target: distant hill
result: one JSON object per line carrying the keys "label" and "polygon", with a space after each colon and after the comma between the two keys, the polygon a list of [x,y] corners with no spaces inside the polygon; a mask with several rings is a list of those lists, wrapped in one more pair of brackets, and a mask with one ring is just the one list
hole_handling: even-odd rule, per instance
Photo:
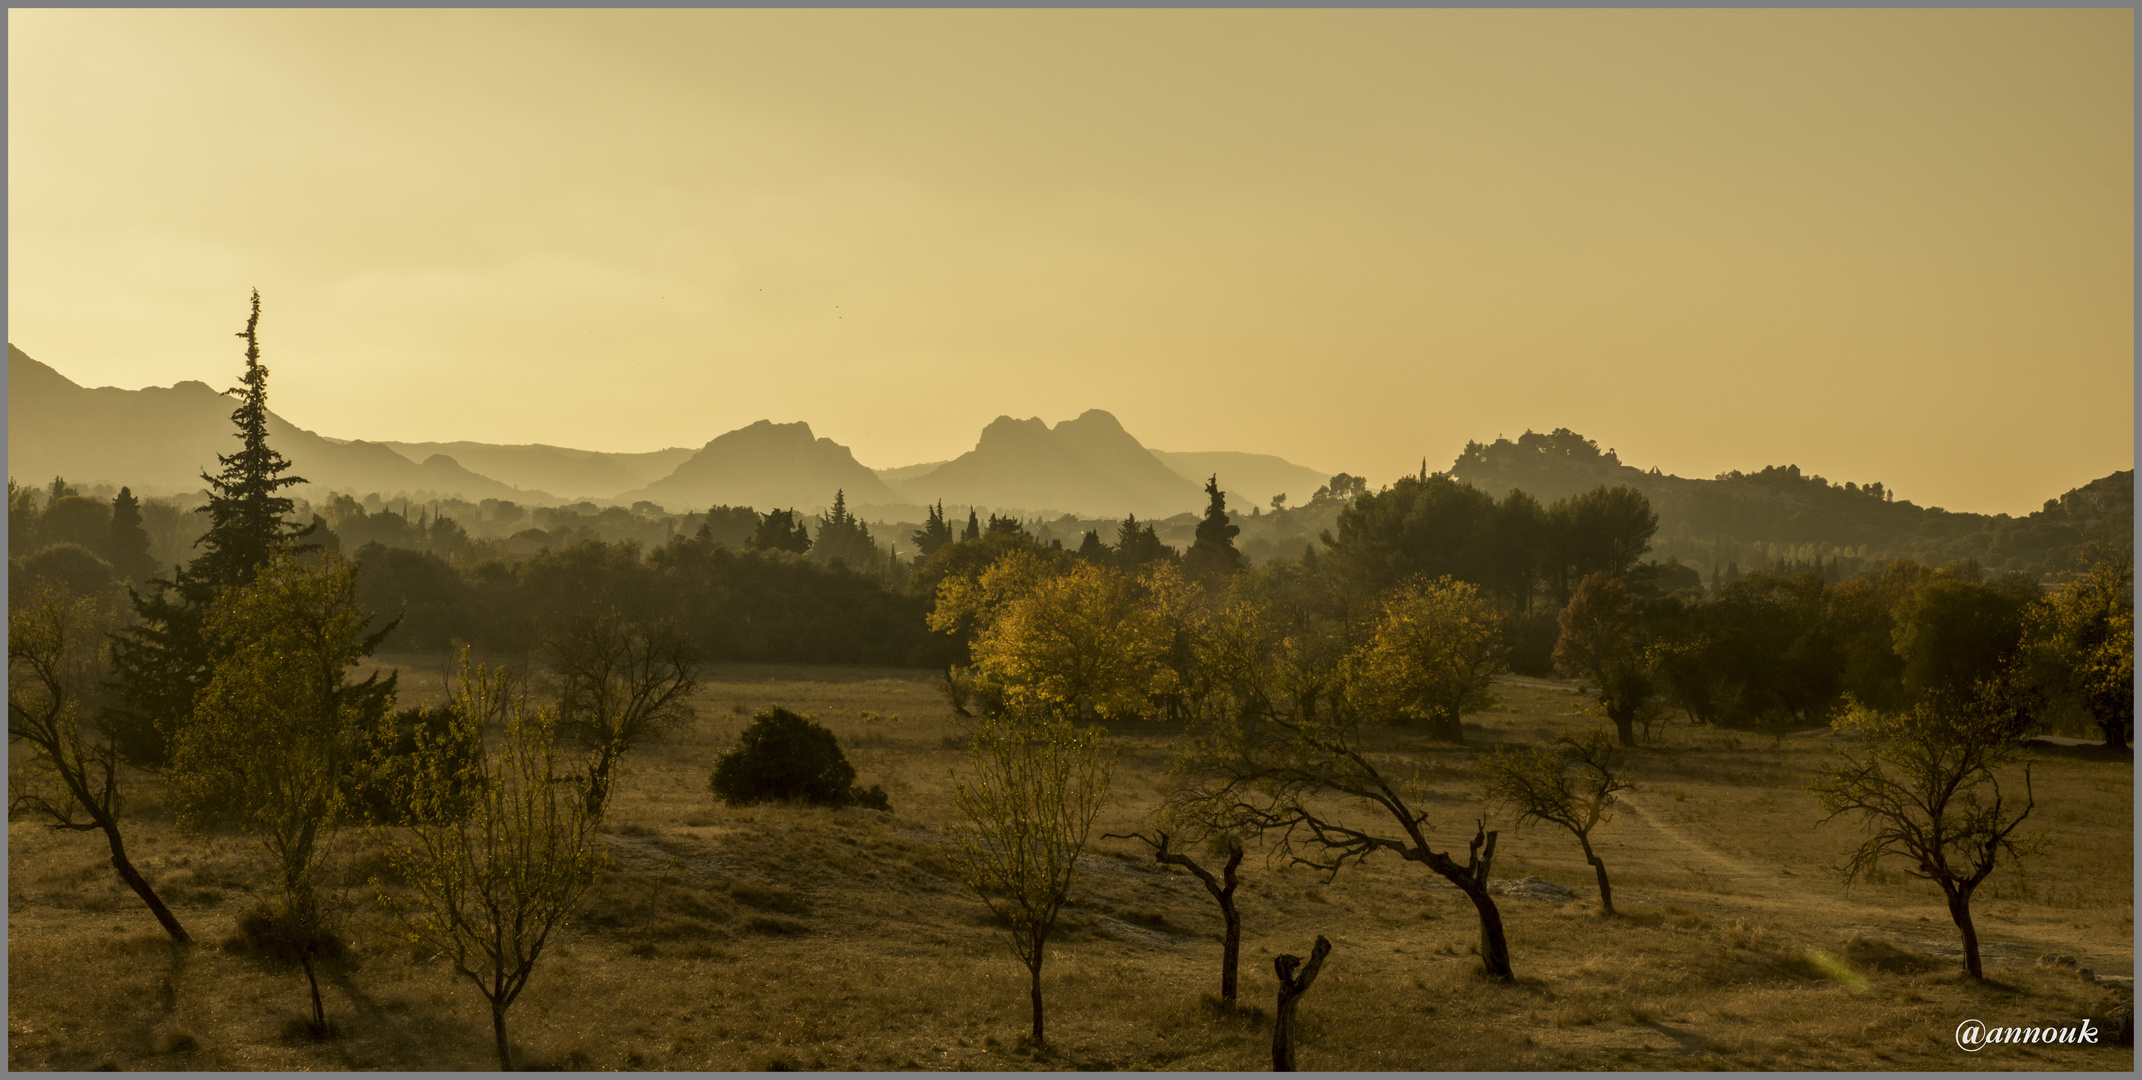
{"label": "distant hill", "polygon": [[1152,450],[1152,454],[1177,474],[1202,487],[1208,477],[1217,475],[1222,490],[1227,493],[1231,510],[1246,511],[1251,508],[1268,506],[1272,497],[1284,493],[1292,505],[1299,505],[1307,501],[1317,489],[1328,482],[1332,474],[1295,464],[1277,456],[1233,451],[1179,452]]}
{"label": "distant hill", "polygon": [[[231,417],[237,402],[198,380],[136,390],[82,387],[10,344],[8,354],[8,449],[10,474],[26,483],[40,483],[60,474],[75,482],[129,485],[139,494],[171,494],[196,491],[204,486],[199,474],[218,470],[216,455],[237,449]],[[304,497],[317,498],[329,491],[425,494],[474,500],[497,498],[526,502],[548,501],[541,492],[527,492],[465,468],[449,455],[430,455],[420,464],[381,443],[333,440],[294,426],[271,412],[267,423],[273,447],[293,463],[292,473],[309,481],[295,490]]]}
{"label": "distant hill", "polygon": [[1051,427],[1037,417],[1021,421],[1002,415],[984,429],[974,450],[895,486],[906,502],[964,504],[1029,511],[1113,516],[1129,512],[1158,518],[1203,508],[1201,485],[1176,472],[1122,428],[1117,419],[1105,411],[1091,410]]}
{"label": "distant hill", "polygon": [[1470,442],[1448,471],[1455,478],[1502,498],[1512,489],[1521,489],[1546,503],[1604,485],[1627,485],[1645,493],[1661,520],[1650,558],[1674,557],[1703,569],[1730,564],[1747,571],[1782,561],[1810,563],[1836,556],[1870,562],[1906,557],[1929,563],[1976,558],[1985,569],[2042,575],[2066,569],[2079,545],[2095,539],[2130,545],[2133,531],[2133,470],[2118,471],[2048,501],[2044,509],[2021,518],[1921,507],[1876,483],[1834,483],[1787,465],[1696,480],[1633,467],[1567,428],[1488,444]]}
{"label": "distant hill", "polygon": [[449,455],[465,467],[515,487],[549,493],[564,499],[607,499],[665,477],[696,452],[686,447],[639,453],[609,453],[538,444],[505,445],[470,442],[410,443],[389,441],[382,444],[413,460],[421,461],[436,453]]}
{"label": "distant hill", "polygon": [[815,438],[807,422],[777,424],[764,420],[714,438],[661,479],[614,497],[621,502],[648,500],[672,510],[701,509],[716,505],[751,506],[761,511],[792,507],[801,511],[818,511],[831,504],[836,491],[844,491],[849,505],[894,503],[899,500],[875,472],[857,462],[848,448],[825,438]]}

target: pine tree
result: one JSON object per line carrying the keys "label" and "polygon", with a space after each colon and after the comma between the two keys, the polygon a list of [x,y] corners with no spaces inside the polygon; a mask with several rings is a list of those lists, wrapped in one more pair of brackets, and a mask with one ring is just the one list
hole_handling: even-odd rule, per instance
{"label": "pine tree", "polygon": [[1218,488],[1216,474],[1207,483],[1208,506],[1204,518],[1196,528],[1195,539],[1185,558],[1185,569],[1191,576],[1211,580],[1234,574],[1242,570],[1242,557],[1232,543],[1240,528],[1232,524],[1226,511],[1225,494]]}
{"label": "pine tree", "polygon": [[865,525],[845,508],[844,490],[838,490],[832,508],[820,518],[820,528],[812,548],[814,559],[823,563],[829,563],[837,559],[858,570],[869,570],[877,564],[879,553]]}
{"label": "pine tree", "polygon": [[979,539],[981,532],[979,520],[974,510],[970,508],[969,519],[965,529],[960,538],[963,541],[970,541]]}
{"label": "pine tree", "polygon": [[926,558],[953,541],[953,535],[944,515],[941,499],[934,507],[928,508],[928,516],[924,528],[912,534],[912,540],[922,557]]}
{"label": "pine tree", "polygon": [[1089,530],[1084,533],[1081,545],[1076,553],[1079,559],[1105,564],[1111,560],[1112,551],[1100,538],[1097,531]]}
{"label": "pine tree", "polygon": [[168,738],[189,719],[196,695],[213,677],[214,659],[203,631],[208,612],[221,592],[250,585],[275,549],[303,537],[311,528],[286,521],[295,504],[277,492],[305,480],[285,474],[291,463],[267,444],[266,367],[261,364],[257,333],[261,303],[256,289],[245,330],[234,335],[246,339],[246,366],[240,385],[225,392],[242,400],[232,416],[242,447],[237,454],[219,456],[220,474],[201,474],[209,484],[210,500],[200,511],[210,515],[210,529],[196,544],[206,550],[170,579],[153,579],[148,595],[128,588],[140,622],[113,636],[114,706],[107,707],[105,720],[125,757],[141,765],[161,764],[168,759]]}
{"label": "pine tree", "polygon": [[104,554],[120,577],[131,582],[147,582],[158,568],[149,553],[150,539],[143,526],[138,502],[127,487],[122,487],[112,503],[110,533]]}

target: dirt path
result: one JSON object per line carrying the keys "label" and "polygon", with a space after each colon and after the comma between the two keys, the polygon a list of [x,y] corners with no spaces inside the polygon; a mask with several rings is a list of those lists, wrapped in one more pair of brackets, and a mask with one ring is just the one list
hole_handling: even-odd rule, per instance
{"label": "dirt path", "polygon": [[[1881,924],[1895,922],[1901,915],[1895,907],[1870,905],[1846,898],[1814,896],[1800,884],[1802,878],[1783,868],[1760,868],[1711,847],[1646,807],[1642,797],[1618,796],[1622,828],[1615,830],[1621,859],[1678,867],[1698,875],[1723,902],[1818,915],[1842,932],[1853,931],[1885,938],[1925,953],[1961,958],[1961,947],[1946,921],[1903,930]],[[2066,955],[2074,965],[2126,981],[2133,977],[2132,951],[2106,947],[2098,942],[2046,939],[2036,934],[2021,941],[2001,941],[1981,922],[1981,956],[1988,965],[2029,965],[2048,955]],[[1612,858],[1612,848],[1602,845],[1602,854]]]}

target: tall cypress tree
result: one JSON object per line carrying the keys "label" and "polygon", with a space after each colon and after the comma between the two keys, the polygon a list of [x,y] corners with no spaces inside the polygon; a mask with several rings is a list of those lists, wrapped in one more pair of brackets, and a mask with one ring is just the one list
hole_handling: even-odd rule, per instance
{"label": "tall cypress tree", "polygon": [[913,533],[911,539],[924,559],[953,541],[953,535],[944,515],[941,499],[934,507],[927,508],[927,519],[923,528]]}
{"label": "tall cypress tree", "polygon": [[143,526],[138,501],[127,487],[122,487],[113,501],[109,537],[104,555],[120,577],[130,582],[147,582],[158,568],[149,553],[150,539]]}
{"label": "tall cypress tree", "polygon": [[1226,510],[1225,493],[1219,490],[1215,474],[1205,487],[1208,498],[1208,506],[1203,519],[1196,528],[1194,542],[1185,556],[1185,570],[1193,576],[1208,579],[1223,578],[1242,570],[1242,557],[1232,543],[1240,528],[1232,524]]}
{"label": "tall cypress tree", "polygon": [[195,543],[204,551],[170,579],[154,579],[148,595],[128,587],[140,624],[113,635],[113,668],[117,705],[107,707],[105,722],[114,731],[122,753],[137,764],[159,765],[168,759],[168,736],[190,716],[195,696],[210,680],[214,663],[202,628],[208,611],[223,590],[250,585],[274,549],[312,531],[286,520],[295,503],[278,492],[305,480],[285,474],[291,463],[267,444],[266,368],[261,362],[257,335],[261,301],[255,289],[245,329],[235,335],[246,340],[246,366],[239,385],[225,392],[241,399],[232,417],[242,448],[235,454],[218,456],[221,471],[201,476],[209,485],[210,501],[197,511],[210,515],[210,530]]}

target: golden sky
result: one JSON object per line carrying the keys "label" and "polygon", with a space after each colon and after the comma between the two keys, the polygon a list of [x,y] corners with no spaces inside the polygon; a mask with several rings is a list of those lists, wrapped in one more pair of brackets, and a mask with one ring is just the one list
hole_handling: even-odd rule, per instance
{"label": "golden sky", "polygon": [[1567,425],[1638,463],[1693,477],[1787,462],[1838,480],[1881,481],[1922,505],[2013,513],[2133,461],[2133,32],[2129,11],[772,11],[9,11],[9,340],[85,385],[230,384],[249,287],[261,288],[272,407],[295,423],[341,438],[552,443],[611,451],[694,445],[758,419],[805,420],[876,467],[955,457],[999,413],[1058,420],[1103,407],[1151,447],[1264,451],[1375,481],[1449,463],[1466,441]]}

